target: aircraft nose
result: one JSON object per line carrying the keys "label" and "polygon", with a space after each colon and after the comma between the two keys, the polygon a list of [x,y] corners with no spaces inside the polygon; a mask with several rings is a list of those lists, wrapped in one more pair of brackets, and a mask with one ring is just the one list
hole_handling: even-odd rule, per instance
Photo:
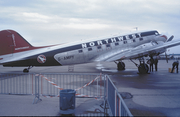
{"label": "aircraft nose", "polygon": [[164,38],[167,40],[167,36],[165,35],[160,36]]}

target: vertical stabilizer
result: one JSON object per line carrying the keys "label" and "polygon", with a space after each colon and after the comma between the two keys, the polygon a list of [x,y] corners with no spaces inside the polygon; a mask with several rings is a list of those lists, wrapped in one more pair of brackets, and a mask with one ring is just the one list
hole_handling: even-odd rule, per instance
{"label": "vertical stabilizer", "polygon": [[14,53],[28,50],[32,48],[32,45],[27,42],[20,34],[12,30],[2,30],[4,31],[0,31],[0,56],[3,55],[10,55]]}

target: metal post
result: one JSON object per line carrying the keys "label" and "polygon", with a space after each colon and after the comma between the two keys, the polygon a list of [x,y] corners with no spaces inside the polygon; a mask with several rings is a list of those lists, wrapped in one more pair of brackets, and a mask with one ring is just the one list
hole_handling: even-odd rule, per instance
{"label": "metal post", "polygon": [[99,77],[97,80],[97,98],[98,96],[98,92],[99,94],[98,89],[98,81]]}
{"label": "metal post", "polygon": [[107,89],[106,80],[107,80],[106,75],[103,75],[104,79],[104,116],[106,116],[107,112],[107,106],[106,108],[107,101],[106,100],[107,96],[106,93],[107,95],[106,90],[107,92],[106,87]]}
{"label": "metal post", "polygon": [[[39,76],[41,75],[37,74],[35,76],[35,97],[33,103],[33,104],[36,103],[36,105],[38,101],[42,101],[42,99],[40,99],[39,90]],[[38,100],[35,102],[35,101],[37,97]]]}

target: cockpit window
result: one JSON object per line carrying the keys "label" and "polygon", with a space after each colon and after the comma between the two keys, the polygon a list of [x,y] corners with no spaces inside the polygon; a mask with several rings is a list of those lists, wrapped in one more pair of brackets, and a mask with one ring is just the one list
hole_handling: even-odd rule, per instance
{"label": "cockpit window", "polygon": [[141,35],[142,37],[147,36],[154,35],[158,35],[160,34],[156,31],[147,31],[149,32],[145,32],[141,33]]}
{"label": "cockpit window", "polygon": [[159,35],[159,34],[156,30],[155,33],[156,36]]}

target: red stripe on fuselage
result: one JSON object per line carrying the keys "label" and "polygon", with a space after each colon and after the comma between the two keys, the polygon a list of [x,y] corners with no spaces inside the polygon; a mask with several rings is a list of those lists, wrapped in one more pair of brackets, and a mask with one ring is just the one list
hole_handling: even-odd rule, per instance
{"label": "red stripe on fuselage", "polygon": [[49,46],[37,47],[33,47],[25,46],[27,47],[14,48],[14,53],[17,53],[26,51],[38,49],[50,47],[54,46],[56,45],[51,45],[53,46]]}

